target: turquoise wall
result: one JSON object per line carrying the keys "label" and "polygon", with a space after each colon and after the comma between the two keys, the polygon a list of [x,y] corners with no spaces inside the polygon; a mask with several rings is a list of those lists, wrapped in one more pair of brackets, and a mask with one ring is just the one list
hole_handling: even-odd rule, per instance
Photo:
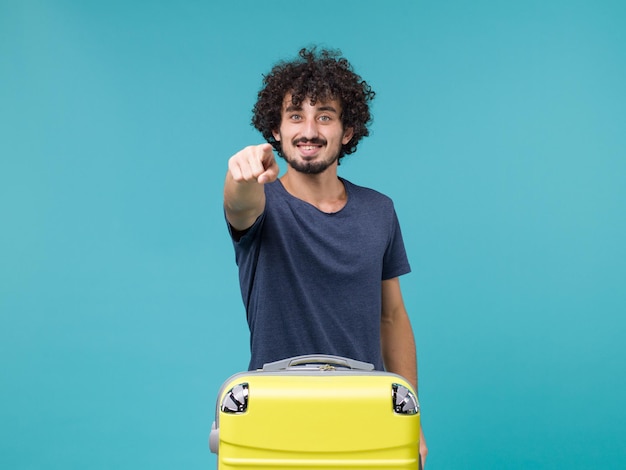
{"label": "turquoise wall", "polygon": [[372,133],[340,168],[342,176],[386,193],[395,199],[413,269],[401,282],[418,343],[423,421],[430,448],[429,469],[620,469],[625,467],[626,325],[626,4],[620,1],[321,1],[316,3],[236,1],[124,2],[2,0],[0,14],[0,467],[10,469],[196,469],[216,468],[206,443],[218,387],[229,375],[248,366],[247,334],[233,254],[221,212],[221,193],[227,158],[244,145],[262,142],[248,119],[262,76],[276,60],[292,57],[300,47],[315,43],[340,49],[377,92]]}

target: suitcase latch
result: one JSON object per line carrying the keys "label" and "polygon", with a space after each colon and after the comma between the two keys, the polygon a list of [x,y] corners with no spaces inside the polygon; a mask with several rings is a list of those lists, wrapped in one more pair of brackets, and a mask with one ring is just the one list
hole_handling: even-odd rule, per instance
{"label": "suitcase latch", "polygon": [[228,391],[222,400],[221,411],[228,413],[243,413],[247,410],[248,404],[249,387],[247,382],[237,385]]}

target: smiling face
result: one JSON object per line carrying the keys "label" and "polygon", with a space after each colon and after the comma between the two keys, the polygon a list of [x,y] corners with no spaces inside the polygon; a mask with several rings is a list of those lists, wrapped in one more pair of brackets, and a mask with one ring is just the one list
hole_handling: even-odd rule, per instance
{"label": "smiling face", "polygon": [[273,132],[274,138],[281,143],[281,153],[290,166],[297,171],[309,174],[318,174],[323,172],[331,166],[336,165],[342,146],[348,143],[353,135],[352,128],[344,129],[341,117],[342,108],[338,100],[318,101],[313,105],[308,99],[295,106],[292,101],[292,95],[288,93],[284,98],[281,113],[281,123],[279,129]]}

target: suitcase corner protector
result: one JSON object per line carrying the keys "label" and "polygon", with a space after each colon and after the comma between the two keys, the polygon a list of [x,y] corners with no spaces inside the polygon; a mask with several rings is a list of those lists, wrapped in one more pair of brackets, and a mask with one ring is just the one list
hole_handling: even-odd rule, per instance
{"label": "suitcase corner protector", "polygon": [[216,427],[216,423],[214,420],[209,436],[209,447],[211,452],[216,454],[218,453],[219,443],[219,428]]}

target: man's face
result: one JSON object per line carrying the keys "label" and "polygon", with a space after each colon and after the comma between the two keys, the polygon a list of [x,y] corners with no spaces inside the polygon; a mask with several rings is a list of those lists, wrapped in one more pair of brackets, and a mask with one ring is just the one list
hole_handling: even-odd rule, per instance
{"label": "man's face", "polygon": [[341,119],[342,108],[338,100],[318,101],[313,106],[307,98],[298,107],[292,103],[292,96],[288,92],[283,101],[280,128],[273,132],[274,138],[281,143],[282,153],[285,159],[294,170],[309,174],[319,174],[337,162],[342,146],[349,142],[353,134],[353,128],[344,129]]}

